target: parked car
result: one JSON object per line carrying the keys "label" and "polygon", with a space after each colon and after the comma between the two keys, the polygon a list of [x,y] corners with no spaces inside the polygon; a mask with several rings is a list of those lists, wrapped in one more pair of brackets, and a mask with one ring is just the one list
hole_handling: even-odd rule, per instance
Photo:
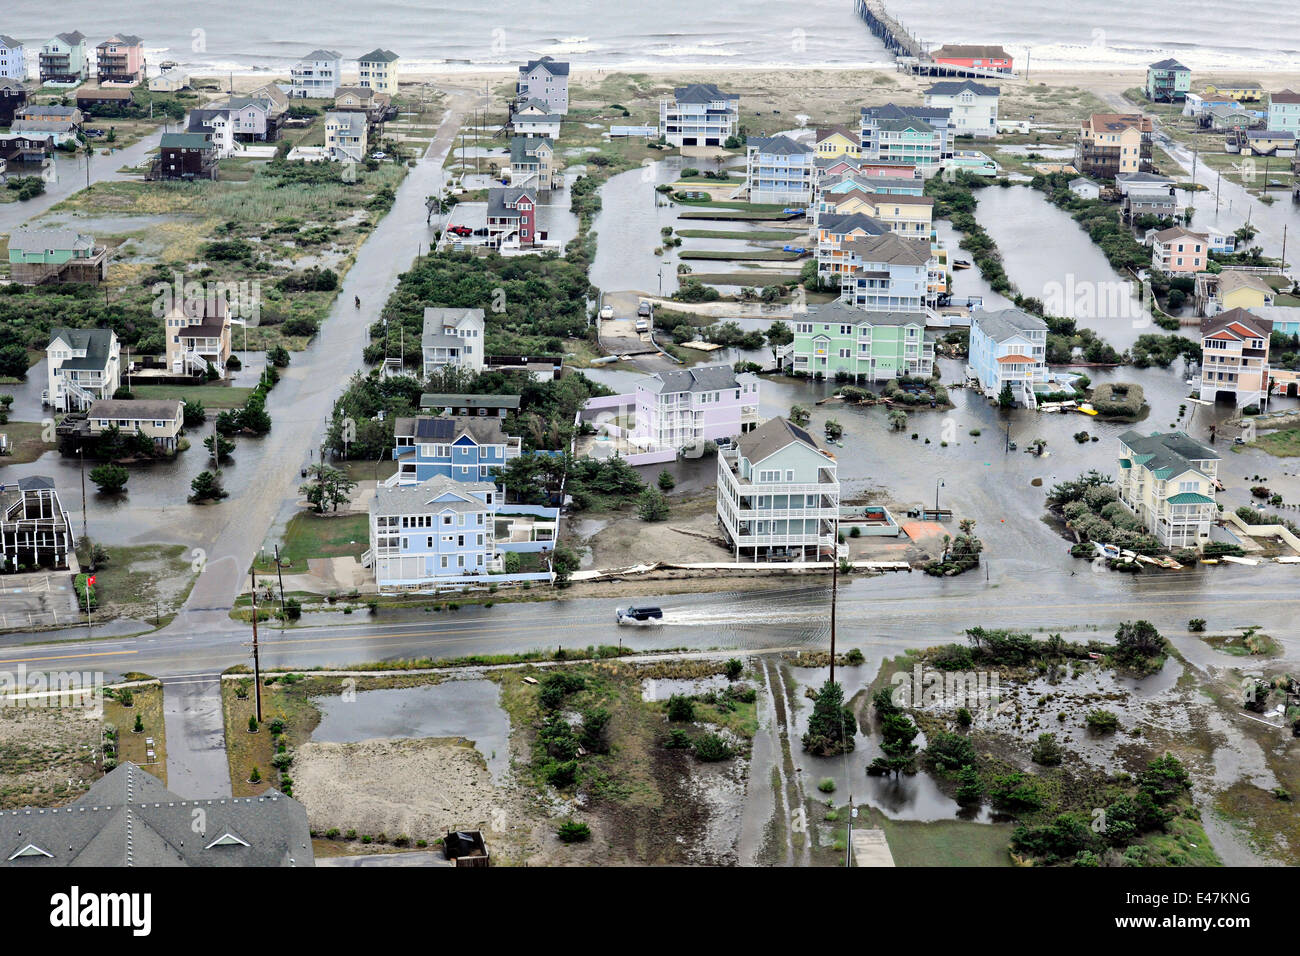
{"label": "parked car", "polygon": [[650,303],[643,300],[639,305],[637,315],[640,317],[650,318],[652,314],[652,307]]}
{"label": "parked car", "polygon": [[663,617],[662,609],[655,606],[642,606],[638,607],[620,608],[616,610],[616,619],[618,624],[642,623],[650,621],[661,621]]}
{"label": "parked car", "polygon": [[609,305],[605,305],[600,310],[599,316],[603,320],[612,319],[614,316],[614,312],[613,307]]}
{"label": "parked car", "polygon": [[385,160],[388,156],[383,152],[378,152],[378,151],[371,154],[371,158],[377,160]]}
{"label": "parked car", "polygon": [[447,231],[453,235],[462,236],[469,236],[473,234],[474,230],[470,227],[463,225],[456,225],[448,227]]}

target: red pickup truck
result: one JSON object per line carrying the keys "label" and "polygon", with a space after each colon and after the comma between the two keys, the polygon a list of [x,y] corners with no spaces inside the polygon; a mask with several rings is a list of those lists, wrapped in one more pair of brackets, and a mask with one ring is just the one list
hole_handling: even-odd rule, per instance
{"label": "red pickup truck", "polygon": [[452,234],[463,237],[472,235],[474,230],[470,227],[462,225],[457,225],[448,227],[447,231]]}

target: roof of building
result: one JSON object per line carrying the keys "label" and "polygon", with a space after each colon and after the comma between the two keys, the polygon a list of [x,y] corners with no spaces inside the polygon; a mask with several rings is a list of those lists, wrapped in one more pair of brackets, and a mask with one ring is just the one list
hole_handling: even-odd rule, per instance
{"label": "roof of building", "polygon": [[1214,504],[1214,499],[1206,495],[1194,492],[1182,492],[1171,496],[1167,500],[1169,504],[1179,505],[1186,504]]}
{"label": "roof of building", "polygon": [[483,328],[485,315],[483,308],[426,307],[423,314],[423,344],[428,345],[431,336],[440,338],[447,327],[458,328],[468,320],[476,324],[479,328]]}
{"label": "roof of building", "polygon": [[1135,430],[1130,430],[1120,435],[1120,440],[1132,453],[1132,462],[1149,469],[1158,479],[1167,479],[1191,470],[1204,475],[1193,461],[1220,460],[1220,456],[1211,449],[1180,431],[1144,436]]}
{"label": "roof of building", "polygon": [[1018,308],[1008,308],[1003,310],[989,311],[975,310],[971,315],[972,325],[978,325],[982,332],[994,341],[1001,342],[1027,331],[1047,331],[1047,324],[1042,318]]}
{"label": "roof of building", "polygon": [[358,62],[393,62],[401,58],[394,51],[378,48],[368,53],[358,57]]}
{"label": "roof of building", "polygon": [[479,408],[504,408],[517,410],[520,406],[520,395],[493,395],[458,393],[423,393],[420,398],[420,408],[456,407]]}
{"label": "roof of building", "polygon": [[799,443],[813,450],[824,453],[824,450],[811,433],[781,417],[774,417],[738,439],[738,451],[753,464],[758,464],[793,443]]}
{"label": "roof of building", "polygon": [[891,232],[885,234],[847,240],[844,247],[866,261],[906,265],[923,266],[927,264],[932,255],[929,242],[925,240],[905,239]]}
{"label": "roof of building", "polygon": [[78,89],[76,96],[76,100],[115,100],[128,101],[133,99],[134,95],[133,91],[129,89],[94,87]]}
{"label": "roof of building", "polygon": [[1175,180],[1169,177],[1149,172],[1133,172],[1131,173],[1120,173],[1115,176],[1117,184],[1142,184],[1147,183],[1165,185],[1174,185]]}
{"label": "roof of building", "polygon": [[[0,812],[0,864],[13,867],[54,866],[142,867],[165,866],[261,867],[315,865],[306,809],[272,788],[255,797],[188,800],[167,789],[159,780],[129,761],[123,761],[70,806],[55,808],[25,808]],[[196,831],[195,820],[203,821]]]}
{"label": "roof of building", "polygon": [[126,400],[103,399],[94,402],[90,405],[87,415],[89,419],[152,420],[166,421],[181,418],[183,402],[179,399],[144,400],[146,399]]}
{"label": "roof of building", "polygon": [[236,110],[244,109],[250,106],[269,112],[274,104],[269,98],[261,96],[232,96],[219,105],[225,108]]}
{"label": "roof of building", "polygon": [[489,189],[487,215],[491,218],[511,218],[519,215],[518,210],[514,208],[514,204],[520,199],[526,197],[535,201],[534,191],[523,187],[493,187]]}
{"label": "roof of building", "polygon": [[57,34],[55,38],[61,40],[70,45],[75,46],[84,42],[86,38],[79,30]]}
{"label": "roof of building", "polygon": [[1091,186],[1099,188],[1097,183],[1085,177],[1079,177],[1070,181],[1068,185],[1071,189],[1082,186]]}
{"label": "roof of building", "polygon": [[695,83],[682,87],[674,88],[674,98],[679,103],[705,103],[723,100],[738,100],[740,95],[721,91],[714,83]]}
{"label": "roof of building", "polygon": [[414,438],[429,442],[451,443],[466,434],[479,444],[503,444],[509,438],[504,432],[498,419],[494,417],[465,415],[461,416],[421,416],[397,418],[394,425],[395,436]]}
{"label": "roof of building", "polygon": [[1163,243],[1169,242],[1184,238],[1194,238],[1208,243],[1208,236],[1202,233],[1197,233],[1183,226],[1174,226],[1155,233],[1155,239]]}
{"label": "roof of building", "polygon": [[15,111],[15,117],[30,117],[49,116],[70,118],[81,113],[80,109],[76,107],[47,104],[28,103]]}
{"label": "roof of building", "polygon": [[540,66],[554,76],[567,76],[570,71],[570,63],[563,61],[557,61],[548,55],[537,59],[531,60],[519,68],[519,72],[525,74],[533,73],[534,69]]}
{"label": "roof of building", "polygon": [[510,146],[511,160],[512,164],[522,163],[535,156],[538,147],[545,146],[554,152],[554,141],[547,137],[537,137],[516,136],[511,137]]}
{"label": "roof of building", "polygon": [[42,119],[23,120],[15,119],[10,126],[10,131],[15,133],[20,132],[27,132],[51,135],[58,133],[72,133],[77,128],[73,122],[56,120]]}
{"label": "roof of building", "polygon": [[838,124],[833,124],[828,126],[817,128],[815,136],[815,142],[820,143],[834,135],[839,135],[848,139],[856,145],[858,144],[859,134],[854,131],[850,130],[847,126]]}
{"label": "roof of building", "polygon": [[97,49],[102,49],[112,45],[127,45],[131,46],[140,44],[143,42],[140,37],[128,34],[116,34],[97,45]]}
{"label": "roof of building", "polygon": [[94,248],[94,237],[65,228],[35,228],[23,227],[14,231],[9,237],[9,248],[27,252],[42,252],[48,250],[90,250]]}
{"label": "roof of building", "polygon": [[934,206],[934,198],[929,196],[908,194],[893,194],[874,192],[868,192],[860,187],[845,192],[832,194],[825,201],[839,204],[853,198],[857,198],[876,206],[893,204],[897,205]]}
{"label": "roof of building", "polygon": [[1293,131],[1285,130],[1247,130],[1245,134],[1248,139],[1268,139],[1291,140],[1296,139],[1296,135]]}
{"label": "roof of building", "polygon": [[945,44],[930,53],[931,58],[936,59],[943,57],[993,59],[999,58],[1010,59],[1009,55],[1001,45],[979,45]]}
{"label": "roof of building", "polygon": [[1218,276],[1218,287],[1220,299],[1226,294],[1241,289],[1254,289],[1265,293],[1271,297],[1276,290],[1256,273],[1250,273],[1237,270],[1226,269]]}
{"label": "roof of building", "polygon": [[16,40],[8,35],[0,34],[0,44],[9,49],[14,49],[22,46],[21,41]]}
{"label": "roof of building", "polygon": [[331,111],[326,113],[326,123],[337,123],[340,128],[345,128],[349,133],[358,134],[364,131],[366,127],[365,117],[361,113],[342,111]]}
{"label": "roof of building", "polygon": [[737,374],[731,365],[720,364],[661,371],[650,376],[643,384],[648,391],[660,393],[698,392],[731,389],[737,388],[739,384]]}
{"label": "roof of building", "polygon": [[1270,94],[1270,102],[1294,104],[1300,103],[1300,94],[1289,89],[1285,89],[1278,92]]}
{"label": "roof of building", "polygon": [[934,84],[924,92],[928,95],[956,95],[968,89],[976,95],[985,96],[1000,96],[1000,88],[978,83],[968,79],[959,81],[945,81]]}
{"label": "roof of building", "polygon": [[1239,338],[1251,336],[1268,340],[1272,330],[1272,321],[1261,317],[1241,307],[1237,307],[1203,319],[1201,323],[1201,336],[1205,337],[1226,331]]}
{"label": "roof of building", "polygon": [[[386,488],[382,483],[378,485],[370,507],[370,513],[380,515],[394,515],[424,513],[436,513],[447,510],[458,512],[481,511],[486,507],[484,501],[477,499],[474,494],[495,493],[496,487],[492,482],[480,481],[464,482],[455,480],[445,475],[438,475],[416,485],[397,485]],[[450,495],[455,497],[453,501],[443,501],[436,500]]]}
{"label": "roof of building", "polygon": [[863,213],[825,213],[820,216],[817,229],[826,231],[834,235],[846,235],[857,230],[861,230],[867,235],[877,236],[891,233],[889,226]]}
{"label": "roof of building", "polygon": [[196,132],[186,132],[182,133],[164,133],[160,141],[160,147],[165,149],[169,148],[176,149],[214,149],[215,147],[209,136],[205,134]]}
{"label": "roof of building", "polygon": [[342,54],[336,51],[321,49],[315,49],[304,57],[302,61],[322,61],[338,59],[342,59]]}
{"label": "roof of building", "polygon": [[1180,70],[1178,71],[1190,72],[1190,69],[1171,57],[1158,61],[1149,65],[1149,69]]}
{"label": "roof of building", "polygon": [[877,311],[860,309],[841,299],[837,299],[820,306],[810,306],[805,314],[808,320],[823,323],[902,327],[914,324],[924,329],[926,322],[925,312]]}
{"label": "roof of building", "polygon": [[783,135],[770,137],[749,136],[746,141],[746,147],[756,149],[760,152],[781,155],[805,155],[814,152],[812,147]]}
{"label": "roof of building", "polygon": [[1245,90],[1262,88],[1258,82],[1241,80],[1233,80],[1207,84],[1207,89],[1212,88],[1218,90],[1228,90],[1241,89]]}
{"label": "roof of building", "polygon": [[1130,128],[1137,128],[1143,132],[1150,132],[1153,127],[1149,118],[1137,113],[1124,114],[1112,113],[1095,113],[1090,115],[1088,123],[1094,131],[1099,130],[1104,130],[1108,132],[1117,132]]}

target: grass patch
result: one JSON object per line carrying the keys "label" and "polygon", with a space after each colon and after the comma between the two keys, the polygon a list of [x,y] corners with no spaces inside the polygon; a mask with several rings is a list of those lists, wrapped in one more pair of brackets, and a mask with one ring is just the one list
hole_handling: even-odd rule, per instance
{"label": "grass patch", "polygon": [[[369,545],[369,514],[359,514],[334,517],[317,515],[309,512],[300,512],[289,520],[280,550],[282,566],[295,571],[306,571],[308,559],[352,556],[359,558]],[[260,571],[275,571],[275,566],[272,551],[266,551],[254,565]]]}
{"label": "grass patch", "polygon": [[1257,633],[1256,628],[1243,628],[1243,633],[1235,634],[1206,635],[1201,638],[1207,645],[1222,653],[1234,656],[1277,656],[1281,650],[1277,642],[1267,634]]}
{"label": "grass patch", "polygon": [[[115,725],[118,733],[118,761],[129,760],[151,773],[165,785],[167,781],[165,735],[163,705],[163,690],[160,683],[152,686],[130,688],[133,700],[131,708],[125,707],[116,699],[106,698],[104,704],[104,720]],[[155,757],[151,762],[146,753],[147,747],[146,738],[153,738]],[[134,733],[135,719],[138,714],[144,729],[139,733]]]}
{"label": "grass patch", "polygon": [[[1251,446],[1272,455],[1279,457],[1291,457],[1300,456],[1300,426],[1257,435]],[[1234,451],[1239,450],[1240,446],[1234,446]]]}
{"label": "grass patch", "polygon": [[745,272],[725,273],[694,273],[690,276],[706,284],[719,285],[752,286],[760,289],[768,285],[779,284],[783,285],[798,281],[799,274],[760,269]]}
{"label": "grass patch", "polygon": [[190,549],[180,544],[108,547],[109,561],[96,568],[95,591],[100,604],[100,613],[151,619],[160,626],[178,610],[192,586],[197,573],[192,569]]}
{"label": "grass patch", "polygon": [[200,401],[207,410],[243,407],[253,390],[251,387],[242,387],[211,385],[181,386],[176,385],[132,385],[132,392],[136,399],[178,399],[189,402]]}
{"label": "grass patch", "polygon": [[44,453],[58,448],[55,442],[46,442],[42,440],[43,424],[28,422],[10,422],[0,427],[0,433],[7,435],[12,454],[0,459],[0,464],[20,464],[35,461]]}

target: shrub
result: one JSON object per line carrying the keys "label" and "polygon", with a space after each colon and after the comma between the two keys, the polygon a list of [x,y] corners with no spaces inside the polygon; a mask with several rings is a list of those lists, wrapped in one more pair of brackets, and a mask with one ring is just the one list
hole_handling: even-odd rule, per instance
{"label": "shrub", "polygon": [[729,681],[735,681],[740,677],[743,671],[743,662],[738,658],[730,658],[725,665],[725,675]]}
{"label": "shrub", "polygon": [[1114,713],[1104,709],[1094,709],[1087,714],[1086,723],[1089,729],[1098,732],[1110,732],[1116,730],[1119,725],[1119,717]]}
{"label": "shrub", "polygon": [[692,741],[688,732],[681,728],[673,728],[665,740],[664,745],[666,749],[689,749],[692,745]]}
{"label": "shrub", "polygon": [[248,731],[251,733],[257,733],[259,728],[258,718],[254,715],[250,715],[248,719]]}
{"label": "shrub", "polygon": [[733,750],[721,736],[715,733],[706,733],[698,738],[693,744],[693,751],[696,758],[705,762],[717,762],[728,759],[733,755]]}
{"label": "shrub", "polygon": [[689,722],[695,719],[694,705],[692,700],[686,696],[674,693],[669,699],[667,712],[669,720],[675,722]]}
{"label": "shrub", "polygon": [[659,474],[657,478],[658,487],[663,491],[671,491],[675,486],[676,480],[671,473],[664,469]]}
{"label": "shrub", "polygon": [[590,827],[585,823],[566,818],[557,828],[556,832],[559,839],[563,842],[567,843],[584,842],[590,839],[591,833]]}
{"label": "shrub", "polygon": [[1192,632],[1204,632],[1207,623],[1205,618],[1194,618],[1188,621],[1188,629]]}
{"label": "shrub", "polygon": [[836,784],[832,778],[824,778],[819,782],[818,787],[819,791],[823,793],[833,793],[836,789]]}
{"label": "shrub", "polygon": [[1064,755],[1064,750],[1058,742],[1055,733],[1044,733],[1039,735],[1036,742],[1031,746],[1031,759],[1035,762],[1045,766],[1054,766],[1060,764]]}

